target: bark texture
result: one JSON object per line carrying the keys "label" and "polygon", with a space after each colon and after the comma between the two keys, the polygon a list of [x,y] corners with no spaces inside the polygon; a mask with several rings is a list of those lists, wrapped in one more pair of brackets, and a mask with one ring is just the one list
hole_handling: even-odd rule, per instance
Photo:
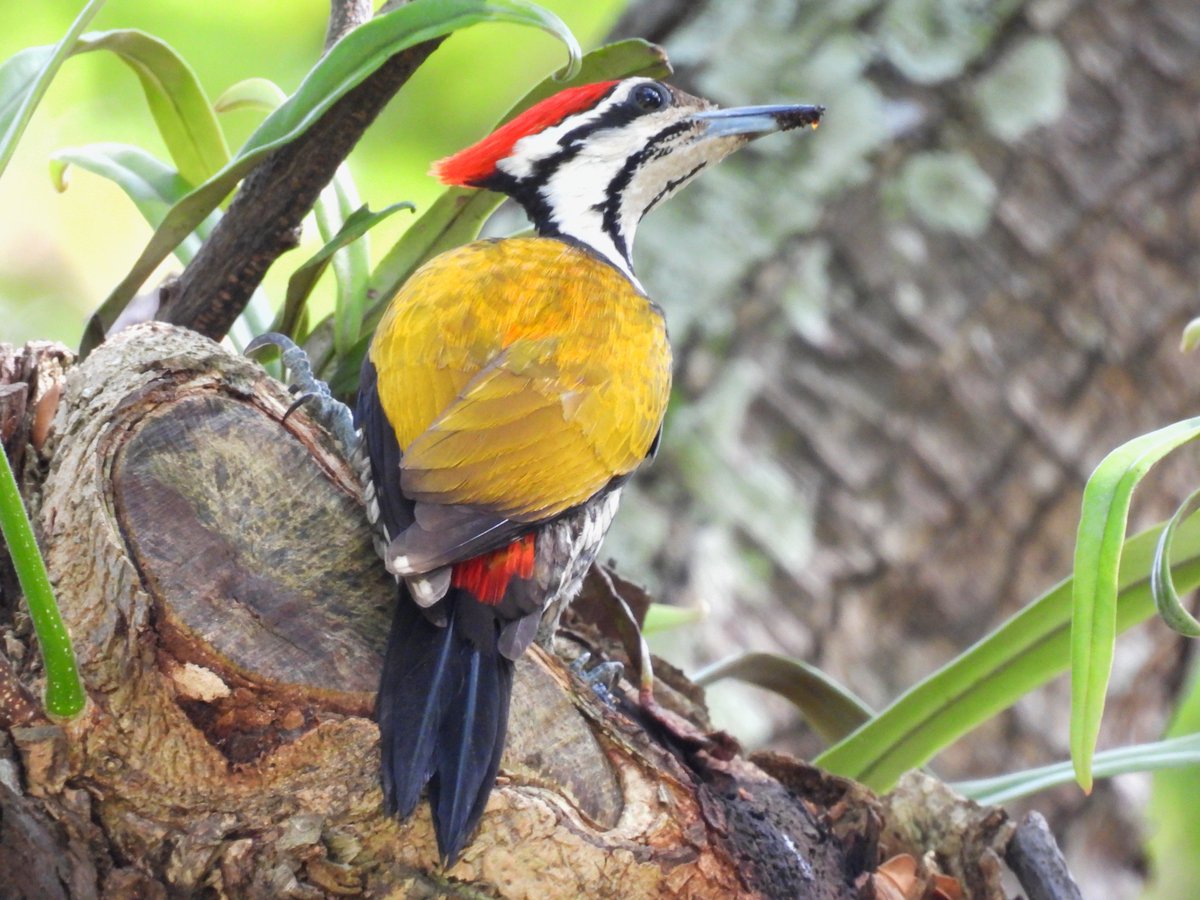
{"label": "bark texture", "polygon": [[[1180,328],[1196,313],[1200,231],[1199,6],[1185,0],[965,4],[920,0],[843,4],[757,0],[745,3],[640,3],[626,25],[666,46],[684,87],[728,105],[798,99],[829,107],[821,129],[801,141],[768,138],[721,166],[647,220],[640,236],[638,275],[667,311],[678,356],[678,399],[654,469],[632,484],[607,552],[666,598],[710,608],[707,624],[665,649],[678,662],[702,663],[739,649],[772,650],[802,657],[840,678],[873,704],[883,704],[1069,572],[1081,490],[1093,466],[1118,443],[1196,412],[1195,361],[1177,352]],[[1067,788],[1042,804],[1081,872],[1095,873],[1089,893],[1113,897],[1137,890],[1137,781],[1129,793],[1105,783],[1090,800]],[[1176,692],[1187,650],[1154,622],[1120,639],[1103,746],[1157,738]],[[944,776],[986,775],[1067,757],[1067,687],[1062,679],[934,761]],[[747,693],[713,692],[714,704],[741,712],[741,733],[807,754],[818,747],[786,707]],[[1192,460],[1176,460],[1152,475],[1135,506],[1135,526],[1165,516],[1197,481]],[[1120,847],[1094,837],[1119,833]]]}

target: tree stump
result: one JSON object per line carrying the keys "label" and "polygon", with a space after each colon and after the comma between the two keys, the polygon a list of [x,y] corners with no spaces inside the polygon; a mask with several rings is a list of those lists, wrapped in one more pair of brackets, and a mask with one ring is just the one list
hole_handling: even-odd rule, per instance
{"label": "tree stump", "polygon": [[[666,746],[578,683],[559,660],[535,649],[518,664],[509,745],[481,831],[454,867],[441,871],[426,809],[404,824],[383,816],[377,778],[377,729],[369,716],[395,587],[373,550],[354,476],[328,437],[300,412],[283,421],[291,396],[260,367],[190,332],[155,323],[122,331],[69,374],[55,422],[48,473],[35,504],[52,579],[75,644],[91,703],[82,718],[64,725],[35,722],[12,730],[26,778],[21,802],[41,806],[50,830],[77,848],[79,885],[94,878],[91,895],[138,896],[211,890],[223,896],[319,896],[455,890],[459,884],[505,896],[852,896],[854,878],[875,865],[874,836],[860,832],[873,849],[849,866],[843,841],[792,792],[752,763]],[[77,884],[67,895],[88,896]]]}

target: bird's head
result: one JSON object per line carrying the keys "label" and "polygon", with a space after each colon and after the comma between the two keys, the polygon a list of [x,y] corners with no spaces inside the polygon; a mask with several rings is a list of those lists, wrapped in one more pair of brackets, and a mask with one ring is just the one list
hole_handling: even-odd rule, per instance
{"label": "bird's head", "polygon": [[820,106],[786,105],[718,109],[711,103],[654,80],[642,77],[584,85],[562,91],[531,107],[477,143],[434,164],[433,173],[446,184],[490,189],[508,194],[523,206],[540,234],[578,240],[632,276],[630,260],[633,235],[643,215],[702,171],[753,139],[772,132],[817,125],[824,111]]}

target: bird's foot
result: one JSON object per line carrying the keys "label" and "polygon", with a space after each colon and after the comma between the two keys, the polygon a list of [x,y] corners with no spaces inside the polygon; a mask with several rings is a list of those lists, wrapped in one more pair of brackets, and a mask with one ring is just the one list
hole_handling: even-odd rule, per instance
{"label": "bird's foot", "polygon": [[616,612],[615,621],[628,654],[637,671],[638,702],[636,707],[642,714],[644,724],[689,754],[704,752],[712,759],[725,760],[732,759],[740,750],[735,739],[723,731],[705,731],[678,714],[660,705],[654,697],[655,680],[651,654],[637,619],[607,570],[598,565],[595,570],[606,584]]}
{"label": "bird's foot", "polygon": [[587,666],[591,659],[591,653],[584,651],[569,665],[569,670],[589,687],[609,706],[614,706],[616,702],[614,692],[618,682],[624,673],[624,666],[618,661],[603,661],[589,668]]}
{"label": "bird's foot", "polygon": [[245,354],[250,355],[268,346],[274,346],[280,350],[282,364],[291,377],[288,389],[296,398],[285,413],[284,420],[301,406],[307,406],[309,415],[329,433],[342,447],[348,457],[354,452],[358,442],[351,409],[335,398],[327,384],[314,375],[310,359],[304,350],[283,334],[269,332],[254,338],[245,349]]}

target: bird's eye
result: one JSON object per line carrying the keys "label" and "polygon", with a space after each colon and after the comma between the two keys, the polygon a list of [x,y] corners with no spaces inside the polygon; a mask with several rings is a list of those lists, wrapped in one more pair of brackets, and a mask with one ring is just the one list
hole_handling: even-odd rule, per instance
{"label": "bird's eye", "polygon": [[667,90],[663,85],[654,82],[638,85],[632,93],[631,99],[636,107],[643,112],[651,112],[669,105],[670,97]]}

